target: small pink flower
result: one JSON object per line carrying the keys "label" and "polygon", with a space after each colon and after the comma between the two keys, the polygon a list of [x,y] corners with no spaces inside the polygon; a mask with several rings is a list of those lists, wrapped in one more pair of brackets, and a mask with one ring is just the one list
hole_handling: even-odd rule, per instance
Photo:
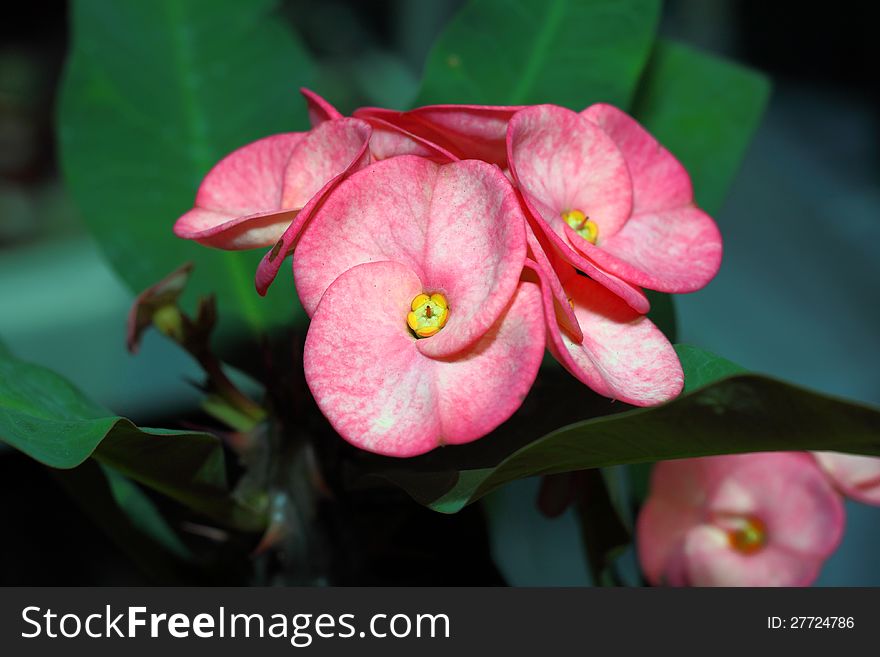
{"label": "small pink flower", "polygon": [[362,449],[394,456],[414,456],[441,445],[465,443],[485,435],[507,419],[520,406],[537,373],[545,347],[541,295],[536,284],[520,280],[526,253],[524,220],[514,189],[497,168],[475,160],[439,165],[421,157],[403,156],[378,162],[346,179],[325,201],[301,236],[294,263],[296,285],[304,308],[313,317],[306,340],[304,366],[306,378],[320,408],[340,435]]}
{"label": "small pink flower", "polygon": [[787,452],[731,455],[662,462],[656,465],[652,477],[650,494],[637,522],[637,544],[640,563],[650,583],[678,586],[805,586],[815,580],[823,563],[838,546],[843,533],[844,515],[842,500],[808,454]]}
{"label": "small pink flower", "polygon": [[[683,166],[631,117],[609,105],[595,105],[579,114],[553,105],[529,107],[513,115],[508,126],[507,145],[510,168],[540,231],[548,237],[554,250],[575,267],[595,278],[642,313],[648,306],[640,287],[675,293],[695,291],[708,283],[720,267],[721,239],[713,220],[694,205],[689,177]],[[597,269],[605,274],[600,279],[594,275]]]}
{"label": "small pink flower", "polygon": [[845,495],[863,503],[874,505],[880,505],[880,458],[831,452],[813,452],[814,457],[835,486]]}

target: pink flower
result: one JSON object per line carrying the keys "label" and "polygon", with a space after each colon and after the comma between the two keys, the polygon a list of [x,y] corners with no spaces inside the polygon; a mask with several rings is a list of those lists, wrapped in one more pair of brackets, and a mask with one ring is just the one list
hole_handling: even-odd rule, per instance
{"label": "pink flower", "polygon": [[844,513],[842,501],[810,456],[803,453],[758,453],[699,458],[662,462],[656,465],[652,477],[650,494],[637,522],[637,544],[640,563],[650,583],[678,586],[806,586],[816,578],[824,561],[838,546],[843,533]]}
{"label": "pink flower", "polygon": [[649,497],[638,518],[637,539],[639,559],[650,583],[677,586],[806,586],[816,578],[823,563],[837,547],[843,534],[844,514],[842,501],[809,455],[794,451],[708,457],[660,462],[654,468]]}
{"label": "pink flower", "polygon": [[563,259],[615,292],[641,313],[649,307],[640,287],[676,293],[695,291],[708,283],[720,267],[721,239],[713,220],[695,206],[688,172],[633,119],[609,105],[595,105],[579,114],[553,105],[528,107],[514,114],[508,126],[507,145],[510,168],[539,229]]}
{"label": "pink flower", "polygon": [[835,486],[844,494],[856,500],[867,504],[880,505],[880,458],[829,452],[813,452],[814,457]]}
{"label": "pink flower", "polygon": [[520,280],[526,254],[525,222],[514,189],[497,168],[475,160],[440,165],[418,156],[400,156],[373,164],[348,178],[326,199],[300,238],[294,262],[295,280],[302,304],[312,318],[305,346],[304,374],[318,404],[339,434],[358,447],[392,456],[413,456],[443,445],[469,442],[485,435],[507,419],[520,405],[535,378],[545,346],[541,295],[535,283]]}

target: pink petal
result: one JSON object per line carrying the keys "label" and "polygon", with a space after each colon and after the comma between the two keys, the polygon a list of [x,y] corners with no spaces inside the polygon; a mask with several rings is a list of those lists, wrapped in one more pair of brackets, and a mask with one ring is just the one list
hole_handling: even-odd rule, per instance
{"label": "pink petal", "polygon": [[438,165],[423,158],[404,156],[378,162],[350,177],[326,200],[302,236],[294,260],[294,274],[300,299],[308,314],[313,314],[324,291],[342,272],[360,263],[391,260],[405,264],[421,278],[428,292],[443,292],[451,305],[447,328],[429,339],[419,341],[418,348],[424,354],[436,357],[454,354],[480,338],[504,311],[518,283],[526,252],[524,220],[513,188],[496,167],[474,160]]}
{"label": "pink petal", "polygon": [[690,178],[685,168],[634,119],[615,107],[597,103],[580,114],[600,126],[613,140],[624,156],[632,178],[633,190],[633,215],[619,232],[601,243],[601,249],[575,237],[570,242],[603,269],[637,285],[665,292],[686,293],[702,288],[714,277],[720,266],[722,250],[721,236],[713,220],[694,205]]}
{"label": "pink petal", "polygon": [[710,282],[719,271],[722,255],[722,241],[720,233],[713,219],[693,205],[670,210],[634,215],[621,230],[599,246],[595,246],[572,231],[568,241],[605,271],[633,284],[662,292],[685,293],[700,289]]}
{"label": "pink petal", "polygon": [[681,163],[635,120],[624,112],[610,105],[600,103],[591,106],[582,112],[582,116],[595,123],[608,134],[623,154],[632,178],[633,192],[633,205],[632,214],[653,213],[679,208],[693,203],[693,191],[689,175]]}
{"label": "pink petal", "polygon": [[814,452],[813,455],[826,474],[837,488],[846,495],[865,504],[880,505],[880,458],[830,452]]}
{"label": "pink petal", "polygon": [[570,336],[551,323],[548,329],[548,349],[570,373],[597,393],[638,406],[647,406],[661,403],[677,397],[683,386],[683,374],[677,355],[666,337],[647,317],[636,312],[615,295],[594,281],[576,274],[572,271],[572,275],[561,283],[574,304],[574,312],[584,337],[580,343],[575,342]]}
{"label": "pink petal", "polygon": [[359,158],[370,138],[371,130],[368,124],[357,119],[343,118],[338,120],[326,121],[309,131],[291,152],[285,172],[283,202],[285,207],[303,208],[327,182],[344,171]]}
{"label": "pink petal", "polygon": [[306,88],[300,88],[300,92],[304,97],[307,103],[310,122],[313,128],[324,122],[343,118],[343,115],[331,104],[325,99],[316,93]]}
{"label": "pink petal", "polygon": [[534,270],[539,279],[545,298],[545,312],[548,325],[556,323],[572,337],[579,344],[583,338],[583,333],[578,323],[568,297],[559,279],[545,247],[534,233],[530,226],[526,225],[526,233],[531,261],[527,260],[527,266]]}
{"label": "pink petal", "polygon": [[578,209],[598,225],[600,243],[614,235],[629,218],[632,207],[632,183],[623,155],[610,138],[596,125],[572,111],[551,105],[529,107],[517,113],[510,120],[507,137],[508,157],[511,171],[520,188],[528,195],[539,202],[538,209],[550,214],[543,217],[548,224],[557,229],[563,212]]}
{"label": "pink petal", "polygon": [[418,136],[438,145],[455,155],[455,159],[480,159],[507,168],[506,133],[509,119],[524,106],[443,105],[423,106],[406,112],[370,107],[361,108],[355,111],[354,115],[371,121],[378,118],[408,134]]}
{"label": "pink petal", "polygon": [[358,265],[340,275],[326,291],[313,318],[306,341],[304,364],[307,381],[320,408],[343,438],[361,448],[386,455],[403,457],[419,455],[443,444],[468,442],[483,436],[509,417],[520,405],[537,372],[543,349],[540,344],[542,324],[539,293],[527,283],[519,289],[508,311],[480,342],[457,358],[437,360],[425,356],[416,348],[417,342],[405,325],[411,299],[425,288],[418,275],[404,264],[386,261]]}
{"label": "pink petal", "polygon": [[178,236],[221,248],[251,248],[271,244],[284,229],[291,219],[290,211],[299,207],[283,205],[285,167],[294,149],[305,137],[305,133],[285,133],[264,138],[238,149],[223,159],[207,174],[198,191],[194,209],[183,215],[175,224],[174,231]]}
{"label": "pink petal", "polygon": [[541,295],[537,285],[524,281],[519,284],[511,302],[497,322],[472,346],[453,357],[436,360],[437,381],[444,432],[444,443],[459,444],[470,442],[492,431],[511,416],[521,405],[536,378],[544,353],[545,338]]}
{"label": "pink petal", "polygon": [[533,232],[545,238],[545,251],[549,254],[551,250],[555,256],[554,262],[562,260],[601,284],[626,302],[632,308],[643,315],[650,310],[650,303],[642,290],[632,284],[602,270],[572,247],[569,241],[564,235],[568,226],[557,217],[562,227],[559,232],[550,226],[543,217],[549,212],[539,201],[523,193],[522,198],[529,217],[534,227]]}
{"label": "pink petal", "polygon": [[378,109],[374,111],[358,110],[355,114],[370,124],[373,129],[373,133],[370,144],[370,149],[374,160],[381,160],[402,155],[416,155],[429,158],[439,163],[451,162],[460,159],[455,155],[426,137],[415,134],[390,120],[389,117],[399,113]]}
{"label": "pink petal", "polygon": [[305,201],[304,206],[259,264],[256,274],[255,285],[259,294],[264,295],[275,278],[286,256],[294,247],[302,231],[325,198],[347,176],[369,164],[368,146],[371,133],[370,127],[365,123],[356,119],[342,119],[324,122],[314,129],[296,150],[291,155],[286,174],[285,196],[293,203]]}
{"label": "pink petal", "polygon": [[728,535],[722,530],[712,525],[700,525],[689,532],[681,549],[687,562],[688,586],[713,586],[742,587],[771,586],[780,587],[807,586],[816,580],[824,559],[814,555],[802,555],[792,554],[780,547],[774,545],[766,547],[754,554],[745,554],[730,548]]}
{"label": "pink petal", "polygon": [[[242,250],[265,247],[273,244],[277,241],[297,215],[299,210],[275,211],[231,218],[227,214],[200,208],[193,208],[179,219],[174,231],[178,236],[194,240],[206,246],[228,250]],[[198,226],[207,226],[200,230]]]}
{"label": "pink petal", "polygon": [[507,164],[506,137],[508,123],[513,115],[524,107],[522,106],[445,105],[423,106],[407,113],[429,128],[444,135],[452,148],[463,158],[481,159],[505,168]]}

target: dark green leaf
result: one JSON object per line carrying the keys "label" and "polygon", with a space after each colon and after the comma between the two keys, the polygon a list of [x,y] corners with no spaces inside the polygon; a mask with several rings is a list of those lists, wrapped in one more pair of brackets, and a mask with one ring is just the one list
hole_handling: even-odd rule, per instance
{"label": "dark green leaf", "polygon": [[744,67],[672,42],[658,41],[650,60],[634,103],[634,114],[686,167],[692,176],[697,202],[709,212],[717,212],[738,169],[767,102],[770,87],[766,77]]}
{"label": "dark green leaf", "polygon": [[[387,461],[370,473],[400,485],[417,500],[439,512],[452,513],[506,483],[523,477],[614,465],[721,454],[785,450],[828,450],[880,456],[880,410],[834,398],[766,377],[743,373],[736,365],[693,347],[679,347],[689,392],[660,407],[637,409],[571,424],[516,449],[516,445],[505,454],[500,448],[493,454],[448,446],[437,459],[413,460],[408,464]],[[504,433],[481,440],[498,445]],[[468,465],[468,456],[480,456]]]}
{"label": "dark green leaf", "polygon": [[0,439],[40,462],[55,468],[75,468],[91,456],[123,474],[219,521],[242,528],[255,529],[263,525],[262,517],[232,501],[227,488],[224,453],[218,438],[206,433],[139,428],[128,420],[114,415],[89,399],[62,377],[47,369],[18,360],[7,354],[0,354]]}
{"label": "dark green leaf", "polygon": [[95,2],[76,0],[71,4],[72,50],[62,87],[58,120],[63,171],[68,185],[86,221],[116,271],[135,292],[146,288],[188,260],[196,264],[186,299],[216,292],[226,333],[246,328],[259,333],[296,315],[291,277],[282,277],[267,299],[260,299],[254,290],[254,272],[261,253],[231,253],[212,250],[172,235],[173,221],[192,206],[200,180],[223,155],[259,137],[305,127],[304,104],[295,90],[309,80],[311,66],[307,55],[276,13],[276,0],[152,0],[148,2]]}
{"label": "dark green leaf", "polygon": [[112,497],[118,507],[124,511],[136,529],[154,541],[179,558],[189,560],[192,556],[189,550],[170,526],[151,500],[137,485],[114,469],[108,466],[103,466],[102,470],[107,480]]}
{"label": "dark green leaf", "polygon": [[594,102],[603,101],[626,107],[630,102],[653,41],[660,3],[654,0],[472,0],[450,22],[429,55],[417,104],[464,103],[514,105],[520,104],[553,103],[579,110]]}
{"label": "dark green leaf", "polygon": [[685,381],[684,392],[686,393],[733,375],[748,373],[746,369],[728,360],[692,345],[676,345],[675,349],[685,373]]}
{"label": "dark green leaf", "polygon": [[132,483],[111,469],[90,460],[75,469],[53,471],[54,477],[77,503],[85,514],[97,525],[146,573],[159,584],[194,584],[195,568],[189,563],[190,555],[188,550],[154,507],[149,498]]}
{"label": "dark green leaf", "polygon": [[658,292],[651,290],[645,290],[651,305],[651,308],[648,314],[649,319],[658,327],[672,343],[677,339],[677,319],[674,301],[672,295]]}

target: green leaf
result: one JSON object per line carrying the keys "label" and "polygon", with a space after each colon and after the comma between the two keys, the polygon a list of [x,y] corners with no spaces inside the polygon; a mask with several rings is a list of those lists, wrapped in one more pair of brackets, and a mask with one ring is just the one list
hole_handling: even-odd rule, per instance
{"label": "green leaf", "polygon": [[[505,453],[503,432],[487,437],[472,446],[446,447],[441,455],[411,460],[405,464],[386,460],[377,462],[367,478],[377,477],[396,483],[418,501],[439,512],[453,513],[509,481],[531,476],[607,466],[721,454],[786,450],[827,450],[880,456],[880,410],[835,398],[766,377],[745,373],[730,362],[693,347],[679,347],[689,392],[662,406],[635,410],[573,423],[517,448],[516,443]],[[496,450],[487,452],[494,442]]]}
{"label": "green leaf", "polygon": [[111,469],[91,460],[74,469],[52,471],[54,477],[88,517],[106,533],[140,568],[160,584],[198,584],[197,567],[192,564],[190,551],[168,525],[148,497],[134,484]]}
{"label": "green leaf", "polygon": [[684,394],[725,378],[739,374],[748,374],[746,369],[726,359],[694,346],[681,344],[674,346],[685,373],[685,379]]}
{"label": "green leaf", "polygon": [[720,208],[766,105],[770,89],[769,83],[763,75],[738,65],[679,44],[660,40],[657,44],[649,62],[633,106],[633,113],[685,166],[691,174],[698,203],[709,212],[717,212]]}
{"label": "green leaf", "polygon": [[653,0],[471,0],[451,21],[432,49],[428,59],[417,104],[450,103],[498,104],[505,105],[553,103],[579,110],[594,102],[603,101],[628,107],[653,43],[660,2]]}
{"label": "green leaf", "polygon": [[156,542],[178,558],[188,560],[192,558],[190,551],[166,521],[149,497],[133,482],[109,466],[103,466],[102,470],[107,480],[112,497],[118,507],[124,511],[136,529]]}
{"label": "green leaf", "polygon": [[223,523],[244,529],[259,529],[265,521],[261,516],[235,502],[230,495],[227,487],[224,451],[218,439],[210,434],[187,431],[139,428],[125,418],[118,417],[90,400],[64,378],[45,368],[18,360],[7,354],[0,354],[0,439],[40,462],[55,468],[75,468],[92,456],[106,466]]}
{"label": "green leaf", "polygon": [[62,85],[58,121],[63,172],[68,186],[84,218],[117,273],[136,292],[146,288],[188,260],[197,266],[186,296],[189,301],[214,291],[218,296],[224,335],[246,329],[258,333],[303,315],[295,304],[291,277],[282,277],[265,300],[255,293],[254,272],[262,251],[244,254],[216,251],[172,235],[174,221],[192,206],[200,180],[221,157],[248,142],[273,133],[304,129],[305,105],[295,90],[309,81],[311,65],[307,55],[276,12],[276,0],[157,0],[129,3],[76,0],[71,4],[72,48]]}

